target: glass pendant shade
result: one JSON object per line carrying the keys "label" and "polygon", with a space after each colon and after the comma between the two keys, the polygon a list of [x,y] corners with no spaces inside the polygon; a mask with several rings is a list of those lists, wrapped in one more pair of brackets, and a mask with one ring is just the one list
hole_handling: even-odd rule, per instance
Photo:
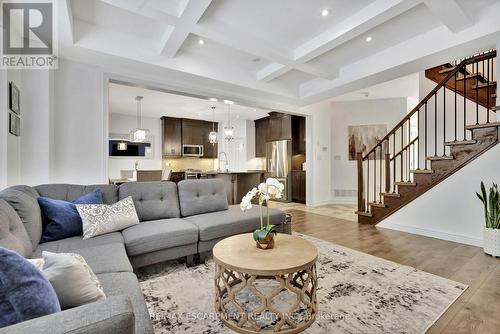
{"label": "glass pendant shade", "polygon": [[133,129],[130,133],[130,141],[135,143],[149,141],[151,140],[150,132],[149,129],[146,129],[142,128],[142,101],[143,97],[142,96],[138,96],[134,99],[136,99],[137,105],[137,128]]}
{"label": "glass pendant shade", "polygon": [[117,150],[120,151],[126,151],[127,149],[127,143],[123,141],[121,143],[120,141],[117,145]]}
{"label": "glass pendant shade", "polygon": [[[228,105],[228,115],[227,126],[223,127],[224,131],[225,140],[230,141],[234,139],[234,128],[231,124],[230,119],[230,104],[232,103],[227,103]],[[232,101],[227,101],[230,102]]]}
{"label": "glass pendant shade", "polygon": [[209,143],[212,143],[210,144],[215,145],[217,142],[217,132],[213,131],[212,130],[209,134]]}
{"label": "glass pendant shade", "polygon": [[[208,139],[209,139],[209,143],[215,146],[215,144],[217,144],[218,139],[218,135],[216,131],[215,130],[215,123],[213,120],[212,125],[212,130],[209,134]],[[211,108],[212,110],[212,114],[213,118],[215,118],[215,114],[214,116],[216,106],[212,106]]]}

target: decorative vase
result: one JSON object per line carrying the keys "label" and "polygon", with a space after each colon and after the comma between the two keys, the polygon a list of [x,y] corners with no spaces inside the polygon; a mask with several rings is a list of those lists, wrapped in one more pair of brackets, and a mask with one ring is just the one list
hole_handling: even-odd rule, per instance
{"label": "decorative vase", "polygon": [[491,255],[495,257],[500,257],[500,229],[486,228],[485,226],[484,231],[484,237],[483,244],[484,252]]}
{"label": "decorative vase", "polygon": [[262,249],[270,249],[274,248],[274,237],[275,233],[268,233],[263,241],[256,241],[257,248]]}

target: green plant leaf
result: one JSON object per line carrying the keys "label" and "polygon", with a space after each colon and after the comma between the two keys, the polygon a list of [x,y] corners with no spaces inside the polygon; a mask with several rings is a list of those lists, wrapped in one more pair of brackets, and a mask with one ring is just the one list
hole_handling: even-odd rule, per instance
{"label": "green plant leaf", "polygon": [[253,237],[255,241],[263,241],[266,237],[268,233],[266,230],[255,230],[253,234]]}
{"label": "green plant leaf", "polygon": [[266,225],[264,228],[264,230],[268,232],[268,233],[273,232],[273,231],[275,227],[275,225],[268,224],[270,225]]}

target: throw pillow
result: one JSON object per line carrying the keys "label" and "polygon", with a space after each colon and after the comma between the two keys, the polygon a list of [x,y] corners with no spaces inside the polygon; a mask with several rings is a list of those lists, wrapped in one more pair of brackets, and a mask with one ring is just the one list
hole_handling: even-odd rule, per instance
{"label": "throw pillow", "polygon": [[27,320],[58,312],[61,310],[59,302],[55,292],[53,288],[45,276],[34,266],[24,258],[15,252],[0,247],[0,328],[18,323]]}
{"label": "throw pillow", "polygon": [[129,196],[112,205],[84,204],[78,204],[76,207],[81,217],[83,224],[83,239],[87,239],[93,237],[104,234],[122,230],[133,225],[139,224],[139,221],[132,197]]}
{"label": "throw pillow", "polygon": [[33,259],[27,259],[27,261],[34,265],[36,268],[42,271],[43,271],[43,267],[45,262],[43,258],[37,258]]}
{"label": "throw pillow", "polygon": [[85,195],[71,202],[61,200],[57,200],[44,197],[39,197],[38,202],[41,208],[45,226],[43,232],[40,243],[62,239],[74,236],[82,235],[82,221],[76,208],[75,204],[102,204],[103,202],[101,189],[97,189],[96,191]]}
{"label": "throw pillow", "polygon": [[43,273],[48,279],[54,288],[60,303],[62,309],[66,309],[72,307],[76,307],[88,303],[93,302],[106,297],[102,287],[98,279],[81,255],[72,253],[54,253],[43,251],[42,255],[45,262],[43,268]]}

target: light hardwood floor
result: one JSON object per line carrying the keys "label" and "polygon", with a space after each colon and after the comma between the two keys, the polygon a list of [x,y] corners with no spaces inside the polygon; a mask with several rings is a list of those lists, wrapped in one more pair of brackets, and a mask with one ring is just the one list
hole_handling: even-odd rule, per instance
{"label": "light hardwood floor", "polygon": [[427,272],[469,285],[469,287],[432,327],[428,333],[500,333],[500,260],[484,254],[481,248],[376,227],[368,225],[358,225],[350,216],[349,210],[354,211],[354,206],[340,205],[332,205],[316,208],[309,208],[299,204],[282,204],[274,203],[273,207],[278,207],[292,214],[293,230],[302,233],[376,256],[402,264],[414,267]]}

